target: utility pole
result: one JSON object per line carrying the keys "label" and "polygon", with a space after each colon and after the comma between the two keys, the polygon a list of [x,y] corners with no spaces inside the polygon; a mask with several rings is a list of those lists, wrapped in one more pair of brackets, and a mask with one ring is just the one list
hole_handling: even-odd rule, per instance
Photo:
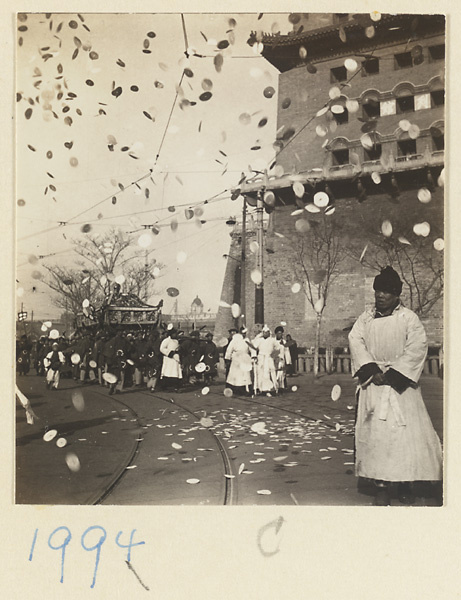
{"label": "utility pole", "polygon": [[[27,332],[25,320],[24,318],[23,323],[24,332],[27,336]],[[24,313],[23,304],[23,302],[21,302],[21,313]]]}
{"label": "utility pole", "polygon": [[[148,294],[148,250],[146,246],[144,260],[145,260],[144,265],[144,296],[145,296],[144,300],[147,304]],[[145,229],[143,230],[151,229],[152,225],[143,225],[141,226]],[[140,295],[141,293],[141,288],[139,291]]]}
{"label": "utility pole", "polygon": [[148,251],[146,247],[145,254],[145,298],[144,300],[147,304],[148,290]]}
{"label": "utility pole", "polygon": [[247,200],[245,194],[243,197],[242,226],[241,249],[241,297],[240,301],[241,315],[241,326],[245,326],[246,314],[246,246],[246,226],[247,204]]}
{"label": "utility pole", "polygon": [[261,283],[255,285],[255,324],[263,326],[264,324],[264,300],[263,255],[264,238],[263,233],[263,209],[264,211],[263,196],[264,190],[260,189],[257,194],[256,219],[258,249],[257,262],[257,267],[261,274]]}

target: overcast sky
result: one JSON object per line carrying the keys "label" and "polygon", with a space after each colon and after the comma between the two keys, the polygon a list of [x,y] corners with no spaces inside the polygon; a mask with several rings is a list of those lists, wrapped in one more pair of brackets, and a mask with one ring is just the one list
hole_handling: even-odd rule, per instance
{"label": "overcast sky", "polygon": [[[17,104],[17,273],[18,301],[37,318],[56,318],[61,312],[52,305],[50,292],[37,272],[45,274],[42,264],[74,265],[71,239],[83,238],[82,226],[91,224],[91,235],[102,234],[113,226],[132,233],[136,241],[143,232],[143,226],[160,222],[161,231],[148,248],[150,256],[166,265],[157,288],[168,313],[174,302],[164,292],[169,285],[179,289],[179,311],[186,311],[197,294],[202,298],[206,310],[217,311],[230,237],[226,218],[241,213],[241,198],[232,203],[227,190],[237,185],[243,171],[265,168],[274,156],[277,95],[268,98],[262,93],[268,85],[277,89],[278,72],[246,43],[252,30],[289,32],[292,28],[287,15],[191,14],[184,14],[185,34],[180,13],[170,14],[28,14],[26,20],[18,22],[22,43],[17,49],[17,92],[22,95]],[[208,221],[199,228],[195,219],[186,220],[184,209],[201,205],[205,213],[199,218]],[[174,233],[169,225],[174,218],[180,224]],[[223,58],[222,68],[214,62],[218,52]],[[198,55],[186,59],[185,48]],[[182,77],[181,88],[175,103],[176,92]],[[140,261],[146,251],[139,246]]]}

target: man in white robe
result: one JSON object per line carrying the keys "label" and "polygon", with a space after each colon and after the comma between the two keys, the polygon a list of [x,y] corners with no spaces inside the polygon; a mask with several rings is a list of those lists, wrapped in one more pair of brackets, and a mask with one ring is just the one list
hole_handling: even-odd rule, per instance
{"label": "man in white robe", "polygon": [[160,352],[163,356],[163,360],[161,372],[161,379],[166,379],[167,381],[178,380],[182,380],[182,371],[179,353],[179,343],[177,337],[177,332],[175,329],[171,329],[168,336],[160,343]]}
{"label": "man in white robe", "polygon": [[47,388],[55,390],[58,388],[60,379],[60,370],[65,363],[65,358],[63,353],[59,350],[59,346],[56,342],[52,344],[52,349],[45,357],[43,362],[46,369],[46,382]]}
{"label": "man in white robe", "polygon": [[271,330],[265,325],[261,333],[253,341],[253,346],[258,350],[257,360],[255,381],[257,381],[254,392],[269,393],[273,391],[277,393],[278,389],[277,373],[274,358],[280,357],[280,346],[277,340],[271,336]]}
{"label": "man in white robe", "polygon": [[226,384],[235,388],[244,387],[248,393],[251,383],[251,377],[252,363],[250,355],[250,347],[248,338],[246,337],[247,331],[245,328],[241,328],[241,332],[234,334],[227,348],[224,359],[230,361],[230,367],[226,379]]}
{"label": "man in white robe", "polygon": [[390,505],[389,482],[399,482],[398,492],[401,503],[412,504],[414,500],[411,481],[439,481],[442,477],[442,454],[441,445],[426,409],[418,383],[425,361],[427,350],[426,334],[420,321],[415,313],[401,305],[400,298],[402,283],[397,273],[390,267],[386,267],[374,280],[375,308],[361,314],[350,332],[349,337],[353,375],[360,380],[355,436],[356,452],[356,476],[374,479],[378,489],[376,505]]}

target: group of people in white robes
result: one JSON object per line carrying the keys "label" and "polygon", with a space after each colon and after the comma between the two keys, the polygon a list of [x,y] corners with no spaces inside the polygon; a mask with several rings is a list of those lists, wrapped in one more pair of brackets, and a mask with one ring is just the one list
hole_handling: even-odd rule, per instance
{"label": "group of people in white robes", "polygon": [[286,387],[286,366],[291,363],[291,356],[286,342],[283,337],[284,331],[282,326],[276,327],[274,337],[266,324],[261,332],[252,339],[248,338],[248,330],[243,326],[238,333],[234,334],[227,347],[224,360],[230,361],[230,366],[226,380],[226,384],[234,388],[245,388],[248,393],[277,393]]}

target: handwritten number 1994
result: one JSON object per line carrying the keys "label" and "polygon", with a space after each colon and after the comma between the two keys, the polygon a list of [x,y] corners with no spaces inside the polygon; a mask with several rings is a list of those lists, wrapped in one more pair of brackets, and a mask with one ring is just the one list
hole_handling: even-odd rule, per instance
{"label": "handwritten number 1994", "polygon": [[[95,562],[92,581],[90,588],[94,588],[96,581],[102,546],[106,540],[107,536],[106,530],[100,526],[91,526],[86,529],[81,537],[80,543],[82,548],[86,551],[91,552],[95,552]],[[48,546],[53,550],[61,551],[61,558],[60,581],[62,584],[64,580],[64,570],[66,549],[72,539],[72,535],[70,529],[65,526],[59,526],[49,535],[48,542]],[[145,541],[135,542],[133,541],[136,530],[132,530],[127,544],[122,543],[121,539],[123,532],[119,531],[115,539],[115,543],[119,547],[127,550],[126,562],[130,563],[131,559],[131,551],[133,547],[145,544]],[[37,527],[34,533],[29,556],[29,561],[32,561],[39,531]]]}

